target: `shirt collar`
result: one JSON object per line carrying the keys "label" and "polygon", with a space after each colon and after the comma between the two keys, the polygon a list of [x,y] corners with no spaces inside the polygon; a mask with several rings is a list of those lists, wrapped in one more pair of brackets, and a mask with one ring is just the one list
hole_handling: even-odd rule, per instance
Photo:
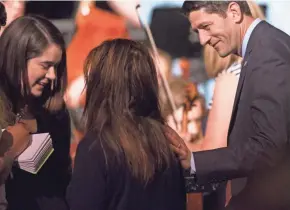
{"label": "shirt collar", "polygon": [[262,21],[262,20],[258,18],[254,20],[247,30],[245,35],[243,39],[242,46],[242,57],[246,56],[245,55],[247,46],[251,35],[256,26]]}

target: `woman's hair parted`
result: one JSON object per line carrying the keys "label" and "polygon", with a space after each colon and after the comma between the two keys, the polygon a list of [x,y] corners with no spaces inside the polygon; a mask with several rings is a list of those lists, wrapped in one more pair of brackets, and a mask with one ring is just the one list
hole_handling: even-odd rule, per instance
{"label": "woman's hair parted", "polygon": [[155,64],[148,49],[140,43],[125,39],[116,39],[114,40],[106,41],[91,51],[88,56],[85,63],[86,99],[84,115],[87,131],[97,133],[100,137],[104,152],[106,156],[114,154],[119,161],[124,154],[127,165],[131,171],[132,175],[147,184],[154,175],[156,171],[168,168],[174,159],[167,139],[164,133],[164,120],[161,115],[158,96],[158,82]]}
{"label": "woman's hair parted", "polygon": [[56,79],[53,84],[53,91],[51,91],[51,86],[49,85],[45,88],[42,96],[38,101],[49,110],[53,100],[59,100],[59,95],[62,95],[66,85],[66,56],[65,43],[61,32],[49,21],[43,17],[35,16],[22,16],[13,21],[4,31],[0,38],[0,86],[11,105],[13,110],[21,100],[25,101],[28,95],[30,94],[27,70],[27,62],[31,59],[40,56],[47,48],[51,44],[55,44],[61,48],[62,52],[62,57],[56,71]]}

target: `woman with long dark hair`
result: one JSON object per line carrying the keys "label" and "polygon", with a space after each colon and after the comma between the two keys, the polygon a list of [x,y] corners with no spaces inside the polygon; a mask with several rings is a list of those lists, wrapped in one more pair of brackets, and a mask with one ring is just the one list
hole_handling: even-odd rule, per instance
{"label": "woman with long dark hair", "polygon": [[162,117],[158,101],[158,84],[155,64],[148,50],[140,43],[124,39],[116,39],[111,41],[107,41],[91,51],[86,60],[85,71],[85,76],[87,87],[84,117],[86,124],[86,135],[79,145],[76,156],[74,172],[68,191],[68,200],[71,210],[93,210],[97,209],[116,210],[120,209],[133,210],[174,210],[185,209],[185,192],[182,171],[179,164],[171,150],[165,132],[166,126]]}
{"label": "woman with long dark hair", "polygon": [[[40,170],[36,175],[31,174],[16,167],[12,168],[12,175],[6,183],[6,190],[9,210],[21,210],[25,209],[34,210],[66,210],[65,191],[70,180],[71,170],[69,153],[70,141],[70,128],[69,117],[62,102],[62,96],[66,83],[66,61],[65,44],[62,36],[58,29],[50,22],[44,18],[31,16],[23,16],[12,22],[4,31],[0,38],[0,88],[4,92],[8,105],[15,116],[22,112],[24,108],[28,106],[32,115],[37,120],[37,133],[49,133],[52,139],[54,151]],[[8,123],[12,124],[15,123],[15,118]]]}

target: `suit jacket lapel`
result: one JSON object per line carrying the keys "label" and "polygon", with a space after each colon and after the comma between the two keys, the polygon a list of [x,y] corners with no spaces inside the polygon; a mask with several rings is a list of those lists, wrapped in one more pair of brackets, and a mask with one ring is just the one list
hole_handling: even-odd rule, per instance
{"label": "suit jacket lapel", "polygon": [[242,62],[242,66],[240,75],[237,89],[234,102],[233,107],[231,118],[230,124],[229,126],[228,137],[231,132],[234,124],[237,112],[237,106],[239,102],[240,97],[242,89],[246,75],[247,71],[246,69],[247,67],[247,59],[244,59]]}
{"label": "suit jacket lapel", "polygon": [[246,48],[245,58],[243,59],[241,72],[235,97],[232,114],[230,123],[229,127],[228,136],[228,138],[233,128],[237,113],[238,105],[240,99],[241,93],[243,87],[244,81],[246,77],[247,71],[251,70],[249,69],[247,69],[248,63],[250,56],[251,53],[257,43],[257,40],[259,40],[259,36],[262,36],[263,31],[263,27],[268,25],[265,21],[261,21],[255,28],[252,33],[248,42],[247,49]]}
{"label": "suit jacket lapel", "polygon": [[233,108],[233,110],[236,110],[236,107],[240,97],[241,92],[244,82],[245,77],[247,72],[246,70],[247,66],[247,60],[243,60],[242,62],[241,69],[242,67],[239,80],[237,89],[235,98]]}

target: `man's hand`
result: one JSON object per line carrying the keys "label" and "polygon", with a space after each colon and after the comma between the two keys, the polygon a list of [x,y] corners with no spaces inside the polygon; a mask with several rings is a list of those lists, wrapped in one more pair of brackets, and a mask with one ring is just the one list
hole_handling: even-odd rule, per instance
{"label": "man's hand", "polygon": [[176,153],[179,158],[181,164],[184,169],[186,169],[186,170],[191,168],[191,153],[184,142],[184,140],[172,129],[168,127],[165,130],[166,135],[170,142],[172,150]]}

